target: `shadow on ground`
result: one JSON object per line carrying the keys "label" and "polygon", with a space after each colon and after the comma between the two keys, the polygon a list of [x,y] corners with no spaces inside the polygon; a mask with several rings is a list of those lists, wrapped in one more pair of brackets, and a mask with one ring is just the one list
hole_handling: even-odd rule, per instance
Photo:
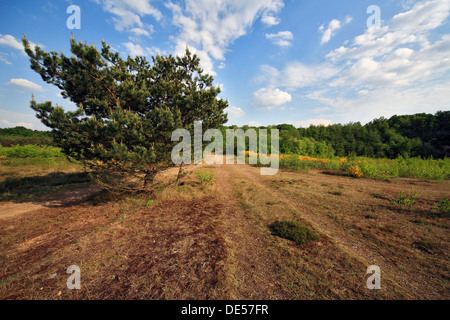
{"label": "shadow on ground", "polygon": [[88,173],[66,173],[58,172],[40,176],[28,177],[8,179],[0,183],[0,201],[1,213],[0,218],[4,218],[31,211],[43,208],[66,207],[77,205],[87,200],[87,198],[100,191],[100,187],[93,185]]}

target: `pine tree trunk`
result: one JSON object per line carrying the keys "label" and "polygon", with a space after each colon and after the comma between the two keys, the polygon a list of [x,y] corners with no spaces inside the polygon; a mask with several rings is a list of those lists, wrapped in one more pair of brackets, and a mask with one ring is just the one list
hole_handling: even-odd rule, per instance
{"label": "pine tree trunk", "polygon": [[178,185],[179,181],[182,177],[183,172],[182,167],[183,169],[183,163],[181,163],[180,166],[176,181],[176,185]]}
{"label": "pine tree trunk", "polygon": [[152,189],[153,183],[156,173],[152,171],[150,172],[149,172],[145,175],[144,180],[143,191],[153,191]]}

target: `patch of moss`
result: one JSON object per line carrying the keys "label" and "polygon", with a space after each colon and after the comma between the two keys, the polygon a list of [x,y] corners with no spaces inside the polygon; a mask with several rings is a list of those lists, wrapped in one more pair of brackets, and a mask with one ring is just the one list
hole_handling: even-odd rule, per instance
{"label": "patch of moss", "polygon": [[279,221],[269,226],[273,234],[282,238],[290,240],[299,245],[305,245],[312,242],[319,240],[319,235],[308,227],[300,223],[293,221]]}

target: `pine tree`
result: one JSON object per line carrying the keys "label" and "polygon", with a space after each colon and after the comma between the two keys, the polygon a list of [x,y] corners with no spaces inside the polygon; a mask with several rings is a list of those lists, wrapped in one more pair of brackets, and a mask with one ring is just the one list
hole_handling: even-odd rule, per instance
{"label": "pine tree", "polygon": [[30,58],[31,68],[42,76],[44,81],[59,88],[63,97],[68,98],[77,105],[76,111],[66,111],[61,107],[50,102],[37,103],[33,98],[31,102],[31,108],[36,111],[38,118],[51,129],[55,140],[67,155],[83,163],[90,168],[97,181],[109,189],[124,190],[140,188],[151,189],[155,175],[159,172],[174,165],[171,160],[171,151],[174,144],[171,140],[171,135],[174,130],[183,128],[193,132],[194,121],[202,121],[203,129],[215,128],[228,121],[224,109],[228,106],[228,102],[217,97],[221,88],[213,86],[213,78],[200,68],[200,60],[187,49],[184,57],[164,56],[156,55],[150,64],[145,57],[128,58],[124,60],[103,41],[101,52],[93,45],[75,41],[73,35],[70,42],[72,57],[54,51],[45,53],[38,45],[33,50],[24,35],[23,42],[25,51]]}

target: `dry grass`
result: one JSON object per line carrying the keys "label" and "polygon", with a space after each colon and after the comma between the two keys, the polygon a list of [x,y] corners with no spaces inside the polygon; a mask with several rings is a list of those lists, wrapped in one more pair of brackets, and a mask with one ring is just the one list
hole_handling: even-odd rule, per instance
{"label": "dry grass", "polygon": [[47,175],[51,173],[62,172],[66,173],[81,172],[83,168],[80,164],[70,162],[64,158],[24,158],[22,159],[6,159],[0,160],[0,182],[2,182],[9,178],[15,178],[39,176]]}
{"label": "dry grass", "polygon": [[[88,202],[57,207],[47,207],[24,214],[0,220],[0,299],[7,299],[448,299],[449,262],[448,255],[449,217],[436,217],[431,209],[438,200],[449,196],[449,182],[434,183],[402,179],[389,182],[324,175],[315,170],[308,174],[281,172],[276,176],[260,177],[258,168],[235,165],[219,166],[190,166],[179,185],[171,184],[178,171],[172,168],[159,176],[160,189],[152,196],[138,196],[100,202]],[[272,235],[269,225],[282,220],[296,221],[309,227],[319,235],[319,241],[302,246]],[[394,206],[387,200],[372,196],[376,194],[393,199],[401,190],[409,191],[412,185],[419,193],[417,205],[409,207]],[[382,269],[382,289],[371,291],[366,288],[366,268],[374,263]],[[70,291],[66,286],[67,275],[65,271],[69,265],[80,265],[82,289]],[[214,186],[202,186],[196,175],[200,170],[207,170],[215,174]]]}

